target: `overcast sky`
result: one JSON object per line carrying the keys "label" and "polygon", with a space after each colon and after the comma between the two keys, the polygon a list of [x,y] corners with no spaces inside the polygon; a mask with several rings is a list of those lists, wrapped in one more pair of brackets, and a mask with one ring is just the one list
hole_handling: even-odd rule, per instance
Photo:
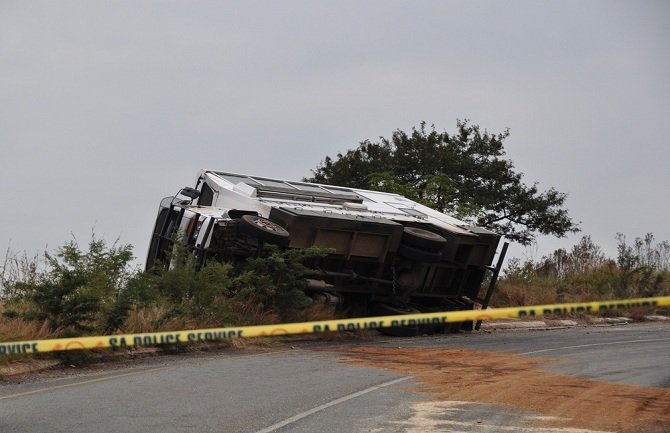
{"label": "overcast sky", "polygon": [[306,177],[324,157],[356,147],[361,140],[389,136],[396,129],[408,130],[423,121],[453,133],[457,119],[468,119],[491,132],[512,131],[504,147],[527,183],[568,193],[567,207],[584,232],[566,239],[541,238],[535,249],[514,248],[516,256],[538,256],[575,243],[586,233],[612,257],[616,253],[614,235],[621,231],[631,238],[653,232],[659,240],[670,239],[670,24],[669,1],[273,1],[68,1],[0,1],[0,179],[5,206],[0,215],[0,248],[31,253],[60,246],[74,235],[85,245],[93,228],[98,236],[134,245],[139,262],[143,262],[159,200],[194,182],[197,169],[206,168],[291,179]]}

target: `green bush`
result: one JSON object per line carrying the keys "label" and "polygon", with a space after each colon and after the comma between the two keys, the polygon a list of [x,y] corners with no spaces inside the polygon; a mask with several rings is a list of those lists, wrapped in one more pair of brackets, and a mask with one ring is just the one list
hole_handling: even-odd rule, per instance
{"label": "green bush", "polygon": [[239,264],[208,262],[200,269],[193,256],[186,251],[178,251],[174,253],[171,267],[159,266],[151,272],[143,275],[137,285],[142,287],[141,293],[153,293],[153,299],[168,303],[170,307],[170,315],[183,315],[189,318],[220,323],[248,324],[251,317],[261,315],[275,315],[282,319],[286,319],[296,312],[311,305],[312,301],[305,293],[305,277],[314,272],[306,263],[323,255],[320,249],[280,250],[275,246],[266,246],[261,256],[250,258]]}
{"label": "green bush", "polygon": [[233,268],[232,264],[211,262],[200,268],[197,264],[193,255],[185,249],[178,252],[170,267],[159,265],[149,272],[142,274],[130,285],[135,295],[135,303],[140,306],[149,306],[159,304],[169,307],[163,320],[181,316],[191,319],[198,319],[203,322],[217,321],[223,316],[230,320],[230,315],[221,312],[227,309],[228,300],[232,292],[231,288],[234,283],[232,272]]}
{"label": "green bush", "polygon": [[261,255],[236,264],[209,262],[201,267],[187,247],[177,247],[170,256],[170,266],[159,265],[147,273],[132,267],[133,254],[131,245],[107,245],[105,241],[92,236],[85,250],[74,240],[44,256],[44,271],[37,271],[35,266],[28,266],[29,273],[13,273],[9,279],[3,271],[4,315],[8,317],[46,321],[54,335],[80,335],[90,333],[112,333],[121,329],[127,330],[126,323],[132,310],[143,309],[161,313],[153,316],[149,328],[158,329],[169,321],[207,326],[224,325],[243,325],[295,318],[296,313],[311,305],[311,300],[305,293],[305,277],[315,272],[306,264],[324,255],[320,249],[283,250],[268,245]]}
{"label": "green bush", "polygon": [[93,331],[108,331],[124,321],[131,307],[126,291],[128,282],[138,273],[129,267],[133,258],[131,245],[114,245],[108,246],[105,241],[92,236],[86,251],[81,250],[76,240],[71,241],[56,250],[55,254],[45,253],[46,271],[39,273],[34,279],[13,281],[10,285],[7,313],[30,319],[47,320],[52,330],[63,330],[68,333],[81,333]]}
{"label": "green bush", "polygon": [[266,246],[266,256],[248,259],[236,276],[236,291],[233,299],[247,303],[255,304],[264,309],[276,312],[283,321],[289,318],[297,311],[305,308],[311,305],[312,301],[305,293],[306,284],[305,277],[315,273],[315,271],[305,264],[325,255],[322,249],[316,248],[279,250],[274,246]]}

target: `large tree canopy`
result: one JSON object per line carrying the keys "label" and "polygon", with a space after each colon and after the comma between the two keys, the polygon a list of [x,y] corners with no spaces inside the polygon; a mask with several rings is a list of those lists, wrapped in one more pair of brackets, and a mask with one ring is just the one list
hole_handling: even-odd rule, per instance
{"label": "large tree canopy", "polygon": [[580,230],[563,207],[567,195],[552,188],[540,193],[536,182],[531,187],[522,182],[523,173],[515,171],[512,161],[504,158],[503,142],[509,135],[508,131],[494,136],[467,121],[457,121],[457,134],[450,135],[446,132],[437,132],[434,126],[427,128],[424,121],[409,134],[400,130],[393,132],[391,139],[381,137],[379,142],[363,141],[358,148],[332,158],[327,156],[312,173],[313,177],[305,180],[313,182],[398,193],[433,208],[504,235],[509,239],[525,245],[532,243],[538,234],[547,234],[561,237]]}

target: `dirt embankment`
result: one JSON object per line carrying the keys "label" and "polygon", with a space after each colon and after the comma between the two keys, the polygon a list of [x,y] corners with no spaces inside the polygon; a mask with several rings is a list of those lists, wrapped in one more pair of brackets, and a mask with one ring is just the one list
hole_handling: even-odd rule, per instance
{"label": "dirt embankment", "polygon": [[344,361],[360,365],[382,367],[413,376],[436,401],[472,401],[505,405],[546,416],[538,423],[537,427],[566,427],[634,433],[651,432],[670,432],[670,389],[652,388],[590,380],[548,372],[541,367],[555,361],[545,358],[536,358],[496,352],[481,352],[464,349],[433,349],[360,347],[344,351]]}

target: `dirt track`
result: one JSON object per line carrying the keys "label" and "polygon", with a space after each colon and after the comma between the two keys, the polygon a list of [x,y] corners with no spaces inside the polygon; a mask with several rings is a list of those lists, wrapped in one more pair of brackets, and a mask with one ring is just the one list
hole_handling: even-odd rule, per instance
{"label": "dirt track", "polygon": [[497,352],[485,352],[462,349],[451,349],[359,347],[344,351],[344,361],[360,365],[381,367],[414,376],[436,402],[454,402],[465,401],[490,403],[510,406],[544,416],[535,421],[538,428],[550,427],[575,428],[605,431],[638,433],[647,432],[670,432],[670,389],[664,389],[612,383],[574,377],[548,372],[541,367],[556,360],[536,358]]}

